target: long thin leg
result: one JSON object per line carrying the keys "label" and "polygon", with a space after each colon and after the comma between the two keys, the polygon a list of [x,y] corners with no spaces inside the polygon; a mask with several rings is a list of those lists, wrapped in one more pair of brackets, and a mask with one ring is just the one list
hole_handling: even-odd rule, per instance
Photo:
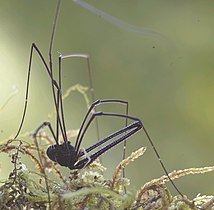
{"label": "long thin leg", "polygon": [[25,98],[25,102],[22,116],[20,124],[17,132],[14,138],[15,139],[17,138],[22,128],[24,121],[26,113],[28,103],[29,87],[30,83],[31,67],[33,55],[34,48],[36,50],[44,65],[46,70],[50,77],[50,71],[47,64],[38,48],[37,47],[35,43],[32,43],[32,44],[30,52],[29,63],[28,67],[27,80],[26,87]]}
{"label": "long thin leg", "polygon": [[[65,120],[63,108],[62,95],[62,85],[61,70],[61,59],[60,57],[62,56],[59,56],[58,63],[59,61],[58,71],[59,89],[60,91],[58,93],[58,112],[60,112],[61,116],[62,125],[63,129],[63,133],[62,134],[65,142],[66,140],[67,142],[67,136],[66,129]],[[58,131],[58,128],[57,129]]]}
{"label": "long thin leg", "polygon": [[[87,62],[88,75],[89,79],[89,83],[91,95],[92,100],[93,102],[95,98],[94,94],[94,90],[92,78],[92,74],[90,66],[89,57],[88,55],[84,54],[67,54],[63,55],[61,54],[58,59],[59,65],[59,70],[58,74],[59,80],[59,84],[60,94],[58,98],[59,101],[58,102],[61,116],[62,125],[63,127],[64,139],[67,140],[66,130],[64,113],[63,109],[62,94],[62,60],[66,58],[78,58],[85,59]],[[100,139],[99,134],[98,122],[96,118],[96,122],[95,123],[96,125],[97,139]]]}
{"label": "long thin leg", "polygon": [[[43,172],[46,187],[47,191],[49,204],[49,208],[50,210],[52,209],[51,206],[51,202],[50,191],[48,181],[46,174],[45,169],[44,167],[40,168],[42,169],[42,174]],[[39,146],[38,143],[36,135],[34,137],[34,143],[36,146],[38,153],[39,160],[42,165],[42,159]]]}
{"label": "long thin leg", "polygon": [[112,139],[114,139],[113,141],[101,148],[97,151],[85,158],[81,159],[80,160],[76,165],[75,163],[75,168],[81,168],[87,165],[88,165],[105,152],[121,142],[125,140],[131,136],[142,128],[142,124],[141,121],[137,120],[137,119],[130,116],[128,116],[112,113],[97,112],[96,114],[95,112],[91,118],[91,120],[89,123],[90,126],[91,122],[95,117],[100,116],[122,117],[127,117],[135,121],[127,126],[117,131],[103,139],[86,149],[85,150],[87,153],[95,149],[99,146],[107,142]]}
{"label": "long thin leg", "polygon": [[[98,116],[103,116],[118,117],[130,119],[137,122],[140,122],[140,120],[131,116],[129,116],[121,114],[114,113],[100,112],[95,112],[97,113],[93,113],[92,115],[85,126],[85,127],[82,132],[80,139],[80,143],[81,142],[86,132],[94,119]],[[97,146],[99,143],[100,142],[97,142]],[[77,155],[78,153],[79,149],[78,151],[77,149]]]}
{"label": "long thin leg", "polygon": [[100,104],[111,103],[119,103],[127,105],[128,102],[123,100],[113,99],[107,99],[105,100],[98,100],[94,101],[88,110],[86,114],[80,127],[80,128],[75,144],[75,150],[78,154],[78,150],[79,151],[82,140],[84,133],[83,135],[83,130],[86,122],[89,116],[89,115],[96,106]]}
{"label": "long thin leg", "polygon": [[[54,37],[56,26],[56,24],[60,9],[61,0],[58,0],[58,2],[54,20],[53,25],[51,36],[50,47],[49,52],[49,56],[50,60],[49,61],[49,67],[45,60],[43,56],[38,47],[37,47],[35,43],[32,43],[30,52],[28,69],[27,78],[26,88],[25,97],[25,102],[22,116],[20,124],[17,132],[14,138],[15,139],[17,138],[20,133],[21,130],[23,125],[27,109],[28,101],[29,89],[30,81],[31,67],[33,56],[33,52],[35,49],[37,53],[42,61],[43,65],[44,65],[46,70],[48,74],[51,79],[52,87],[53,91],[54,103],[57,110],[56,97],[54,87],[59,88],[56,81],[55,81],[53,77],[52,64],[52,49]],[[59,120],[60,119],[57,119],[57,123]],[[56,117],[59,118],[59,115]]]}
{"label": "long thin leg", "polygon": [[[22,116],[20,124],[17,132],[14,138],[15,139],[17,138],[20,132],[23,125],[27,109],[28,102],[29,88],[30,84],[31,68],[33,56],[33,53],[35,49],[40,58],[41,59],[46,71],[47,71],[48,75],[51,79],[51,80],[53,87],[53,91],[54,103],[57,110],[56,96],[55,92],[54,87],[58,90],[59,90],[59,87],[57,83],[54,79],[51,72],[49,67],[44,59],[44,58],[39,49],[36,45],[37,44],[33,43],[32,44],[30,52],[29,62],[28,69],[27,80],[26,87],[25,98],[25,102]],[[58,121],[60,121],[59,119]]]}
{"label": "long thin leg", "polygon": [[[136,122],[130,124],[127,126],[123,128],[121,128],[121,129],[106,137],[98,142],[97,142],[93,145],[86,149],[85,149],[87,153],[91,151],[99,146],[100,146],[108,141],[113,138],[121,134],[122,133],[128,132],[127,131],[132,129],[136,127],[139,127],[137,128],[141,129],[141,122],[137,121],[134,121]],[[104,113],[98,113],[101,115]],[[119,141],[118,143],[120,143]]]}
{"label": "long thin leg", "polygon": [[[62,60],[68,58],[78,58],[86,60],[87,64],[88,73],[89,83],[90,90],[91,96],[91,100],[94,101],[95,101],[94,89],[92,77],[92,73],[90,65],[89,56],[85,54],[64,54],[59,56],[59,85],[61,90],[61,80]],[[100,139],[99,128],[97,119],[96,118],[95,123],[97,137],[98,141]],[[60,102],[61,106],[61,108],[63,111],[62,102],[62,97]],[[62,116],[64,115],[62,111]],[[64,123],[65,125],[65,122],[61,122]],[[61,118],[64,119],[64,117]],[[96,109],[95,110],[96,112]]]}
{"label": "long thin leg", "polygon": [[[126,157],[126,149],[127,143],[126,138],[123,142],[123,152],[122,159],[123,161]],[[125,172],[126,168],[124,167],[123,166],[122,173],[122,177],[125,178],[126,176]],[[129,112],[128,114],[129,108],[128,104],[127,102],[126,110],[126,114],[128,117]],[[127,128],[128,122],[128,118],[126,118],[125,121],[125,125]],[[122,187],[124,188],[124,194],[128,193],[127,192],[126,186]]]}
{"label": "long thin leg", "polygon": [[50,122],[46,121],[44,122],[34,131],[33,136],[33,137],[37,136],[38,132],[43,128],[48,126],[49,129],[52,135],[56,142],[56,144],[60,144],[58,143],[58,139],[56,139],[56,135],[55,135],[52,127]]}
{"label": "long thin leg", "polygon": [[[141,129],[141,126],[139,126],[139,122],[136,122],[126,127],[125,132],[126,130],[125,134],[116,139],[116,140],[105,146],[96,152],[94,153],[90,156],[88,157],[90,157],[92,161],[96,159],[99,156],[116,145],[125,140],[134,134]],[[129,131],[126,131],[129,129],[133,129],[133,130]],[[136,128],[134,129],[132,128]]]}
{"label": "long thin leg", "polygon": [[[127,131],[125,134],[119,137],[114,141],[99,150],[95,153],[89,156],[90,160],[90,162],[88,162],[88,158],[79,161],[77,165],[75,165],[76,167],[80,166],[84,167],[83,165],[87,163],[87,165],[89,164],[99,156],[109,149],[111,148],[122,141],[126,140],[129,137],[135,133],[139,130],[143,128],[144,132],[146,135],[161,165],[166,175],[177,192],[183,197],[183,195],[176,186],[168,174],[169,174],[161,159],[159,154],[150,136],[140,120],[131,116],[129,116],[113,113],[98,112],[93,114],[92,115],[82,132],[82,136],[80,137],[80,141],[82,141],[83,136],[84,138],[85,133],[95,117],[98,116],[108,116],[123,117],[129,119],[134,120],[134,123],[131,124],[126,127],[119,130],[102,140],[96,143],[90,147],[86,149],[86,153],[94,149],[98,146],[104,143],[118,135],[122,133],[120,132]],[[135,124],[137,125],[135,129],[130,131],[130,130]]]}
{"label": "long thin leg", "polygon": [[[126,148],[127,144],[126,139],[123,144],[123,154],[122,159],[123,161],[126,157]],[[127,102],[126,111],[126,116],[128,116],[129,112],[128,114],[129,107]],[[122,177],[125,178],[125,168],[123,168],[122,171]],[[128,118],[126,118],[125,121],[125,126],[129,125],[128,124]],[[124,187],[124,191],[126,195],[126,187]]]}
{"label": "long thin leg", "polygon": [[[40,130],[45,127],[48,126],[48,127],[52,134],[57,144],[58,144],[58,142],[55,135],[53,131],[53,129],[50,123],[51,122],[43,122],[35,131],[33,134],[34,142],[36,146],[38,152],[38,156],[41,164],[43,164],[42,161],[42,159],[39,146],[37,139],[37,135]],[[46,174],[45,169],[46,168],[42,167],[42,172],[44,175],[45,183],[47,191],[49,204],[49,208],[50,210],[52,209],[51,206],[51,202],[50,193],[48,181]]]}
{"label": "long thin leg", "polygon": [[165,173],[173,186],[179,194],[183,197],[183,195],[180,191],[176,186],[172,180],[169,176],[168,174],[169,174],[161,159],[159,154],[149,134],[143,125],[144,134],[145,133],[147,137],[147,138],[149,141],[156,155],[157,156],[160,163]]}
{"label": "long thin leg", "polygon": [[[56,102],[56,96],[54,87],[58,88],[57,89],[57,99],[59,98],[60,90],[58,86],[58,85],[54,79],[53,75],[52,62],[52,50],[54,38],[56,27],[57,20],[59,15],[61,3],[61,0],[58,0],[55,16],[52,29],[50,42],[49,53],[49,68],[48,70],[47,65],[43,57],[38,48],[37,47],[37,51],[45,66],[48,71],[49,76],[51,79],[52,89],[54,101],[54,103],[56,110],[57,117],[56,118],[57,122],[56,129],[57,136],[55,136],[54,132],[50,123],[48,122],[44,122],[43,125],[38,128],[34,134],[34,137],[35,143],[37,147],[39,158],[42,165],[41,153],[40,155],[40,153],[38,144],[37,140],[36,135],[41,128],[45,126],[48,126],[56,142],[57,145],[58,143],[58,133],[59,125],[60,123],[61,131],[63,131],[59,115],[58,104],[58,99]],[[45,169],[43,169],[44,172],[45,182],[48,194],[49,205],[49,209],[51,210],[51,203],[49,190],[49,186],[47,178],[45,171]],[[23,115],[21,124],[16,136],[18,136],[19,133],[23,124],[27,106],[27,102],[24,109],[24,113]],[[27,90],[29,86],[29,79],[28,77],[27,86]],[[28,91],[26,91],[26,99],[28,96]],[[29,71],[27,71],[30,72],[30,67],[29,66]],[[29,74],[29,78],[30,77],[30,73]],[[32,64],[28,65],[31,66],[31,65]]]}
{"label": "long thin leg", "polygon": [[[54,88],[56,88],[59,92],[59,87],[57,83],[54,79],[50,70],[50,69],[47,64],[44,58],[39,49],[36,45],[37,44],[33,43],[32,44],[30,52],[29,63],[28,67],[27,80],[26,87],[25,98],[25,102],[22,116],[20,124],[17,132],[14,138],[15,139],[17,138],[20,133],[21,130],[23,125],[27,109],[28,102],[29,90],[30,84],[31,68],[33,56],[34,49],[36,51],[40,58],[41,59],[46,71],[47,71],[49,77],[50,77],[53,88],[53,91],[54,104],[57,110],[58,110],[57,106],[55,89]],[[58,121],[60,125],[62,131],[62,129],[61,120],[60,120],[58,111],[57,111]]]}
{"label": "long thin leg", "polygon": [[[53,67],[52,50],[54,41],[54,37],[56,29],[57,21],[59,16],[61,4],[63,2],[60,0],[58,0],[57,4],[56,11],[53,23],[51,35],[49,49],[49,62],[51,78],[53,78]],[[57,95],[57,99],[56,101],[56,96],[54,88],[53,79],[52,80],[52,89],[54,100],[55,107],[56,111],[56,137],[58,140],[59,136],[59,127],[60,127],[62,134],[63,138],[66,139],[67,139],[65,135],[66,132],[64,132],[65,130],[61,122],[59,111],[59,98],[61,93],[60,90],[61,90],[60,87],[58,88]]]}

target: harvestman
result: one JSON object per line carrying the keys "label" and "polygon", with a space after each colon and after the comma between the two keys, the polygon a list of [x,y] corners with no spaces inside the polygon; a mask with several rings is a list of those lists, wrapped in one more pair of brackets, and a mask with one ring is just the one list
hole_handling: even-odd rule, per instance
{"label": "harvestman", "polygon": [[[59,58],[58,81],[54,79],[52,61],[52,50],[55,31],[60,8],[61,0],[58,0],[58,2],[51,35],[49,51],[49,63],[46,62],[42,54],[36,44],[32,43],[30,54],[26,88],[24,109],[20,125],[16,135],[15,134],[15,139],[17,138],[22,128],[26,114],[28,99],[30,79],[31,69],[31,65],[33,57],[33,52],[36,51],[40,58],[51,81],[52,90],[56,115],[56,127],[55,132],[50,123],[51,122],[43,122],[36,130],[33,135],[35,139],[40,130],[44,127],[48,127],[56,143],[56,144],[49,146],[47,150],[47,156],[53,161],[72,170],[75,169],[81,169],[89,165],[102,154],[116,145],[126,140],[137,132],[142,129],[146,135],[164,171],[174,187],[178,192],[179,194],[183,196],[169,176],[167,171],[147,131],[143,125],[140,119],[128,115],[128,113],[124,114],[105,112],[96,112],[95,108],[101,104],[111,103],[122,104],[126,105],[128,108],[128,102],[123,100],[115,99],[96,100],[91,105],[86,113],[79,130],[74,147],[67,138],[64,116],[62,93],[61,65],[63,59],[75,57],[86,59],[89,72],[89,76],[91,73],[88,55],[76,54],[60,55]],[[90,126],[92,122],[101,116],[121,118],[133,121],[115,132],[93,144],[93,145],[85,149],[81,148],[80,147],[86,132]],[[64,141],[61,145],[59,142],[59,134],[61,133]],[[90,79],[90,86],[93,87]],[[107,144],[100,148],[105,143]],[[111,139],[112,141],[108,143]]]}

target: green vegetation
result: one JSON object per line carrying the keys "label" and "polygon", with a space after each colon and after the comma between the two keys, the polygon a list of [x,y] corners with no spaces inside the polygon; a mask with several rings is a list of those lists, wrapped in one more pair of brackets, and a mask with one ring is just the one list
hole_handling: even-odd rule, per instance
{"label": "green vegetation", "polygon": [[[75,170],[70,172],[70,176],[65,178],[61,173],[58,165],[49,160],[43,150],[35,146],[35,144],[30,144],[23,141],[15,140],[10,140],[5,143],[0,145],[0,152],[10,154],[13,170],[10,174],[7,180],[1,181],[0,194],[0,209],[10,209],[14,210],[19,209],[88,209],[129,209],[133,210],[138,209],[177,209],[181,210],[194,209],[202,209],[206,210],[214,208],[214,196],[202,196],[198,195],[195,199],[190,200],[185,196],[172,196],[165,185],[169,180],[166,175],[144,184],[137,192],[130,191],[125,188],[132,182],[126,178],[121,177],[122,170],[129,164],[143,154],[147,149],[141,148],[119,163],[114,172],[111,179],[105,179],[103,172],[107,169],[102,166],[99,161],[96,161],[86,168],[81,170]],[[193,168],[171,172],[169,175],[172,180],[186,175],[204,173],[213,171],[214,167],[206,167],[202,168]],[[35,165],[38,172],[29,170],[27,166],[22,163],[22,156],[27,156]],[[37,138],[44,141],[45,138],[49,143],[52,141],[44,132]],[[39,152],[41,158],[37,158],[37,152]]]}

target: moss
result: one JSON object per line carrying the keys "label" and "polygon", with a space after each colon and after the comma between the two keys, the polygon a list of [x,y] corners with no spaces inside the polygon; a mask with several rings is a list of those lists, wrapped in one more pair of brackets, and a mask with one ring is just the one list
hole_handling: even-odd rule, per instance
{"label": "moss", "polygon": [[[144,210],[155,209],[182,210],[195,209],[204,209],[208,210],[214,208],[214,196],[198,196],[191,201],[184,196],[172,196],[165,184],[169,180],[167,176],[163,176],[144,184],[137,192],[130,191],[124,188],[130,184],[131,180],[121,177],[121,170],[145,152],[145,148],[141,148],[122,161],[116,168],[111,179],[106,179],[103,173],[106,169],[97,160],[88,167],[81,170],[71,171],[70,176],[65,178],[61,173],[57,165],[47,159],[44,151],[40,149],[41,162],[34,153],[38,151],[34,145],[21,141],[10,140],[0,146],[0,151],[8,154],[12,152],[11,159],[13,166],[13,170],[10,174],[7,180],[2,181],[0,189],[0,209],[70,209],[133,209],[131,210],[140,209]],[[174,171],[168,175],[172,180],[190,174],[204,173],[214,170],[214,167],[205,167],[203,168],[194,168]],[[28,158],[35,163],[36,167],[39,172],[32,171],[22,163],[22,156],[30,157]],[[47,139],[43,133],[39,138]]]}

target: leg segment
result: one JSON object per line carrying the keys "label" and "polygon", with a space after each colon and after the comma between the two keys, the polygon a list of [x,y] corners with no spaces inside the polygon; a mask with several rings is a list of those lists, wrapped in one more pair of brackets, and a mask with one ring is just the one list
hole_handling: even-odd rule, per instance
{"label": "leg segment", "polygon": [[[88,121],[88,118],[91,113],[93,114],[93,111],[97,105],[101,104],[110,103],[118,103],[125,104],[127,107],[128,102],[123,100],[113,99],[107,99],[105,100],[98,100],[94,101],[88,110],[86,114],[80,127],[80,128],[75,144],[75,150],[78,154],[83,137],[84,134],[86,130],[87,129],[83,127],[85,126],[87,119]],[[97,119],[96,117],[95,120]]]}
{"label": "leg segment", "polygon": [[28,102],[29,88],[30,84],[31,68],[33,56],[34,49],[36,51],[42,61],[43,64],[51,80],[51,83],[53,87],[53,93],[55,105],[56,107],[56,96],[55,92],[54,87],[58,89],[59,89],[57,82],[55,81],[53,77],[52,72],[48,66],[48,65],[45,60],[39,49],[36,45],[37,44],[33,43],[32,44],[30,52],[29,63],[28,67],[27,80],[26,87],[25,98],[25,102],[22,116],[20,124],[17,132],[14,138],[15,139],[17,138],[22,128],[24,121],[27,109]]}
{"label": "leg segment", "polygon": [[[83,136],[84,135],[89,126],[94,119],[95,117],[100,116],[120,117],[129,119],[134,120],[134,122],[123,128],[111,134],[105,138],[97,142],[93,145],[86,149],[85,150],[87,153],[95,149],[108,141],[113,139],[113,141],[109,143],[90,155],[88,155],[89,158],[84,158],[79,160],[77,164],[75,164],[75,168],[82,168],[91,163],[101,155],[105,152],[121,142],[125,141],[127,139],[141,129],[143,126],[141,122],[141,121],[136,118],[133,117],[120,114],[110,113],[100,112],[96,112],[98,113],[94,113],[87,124],[83,132]],[[90,162],[87,160],[90,158]]]}
{"label": "leg segment", "polygon": [[48,126],[49,129],[53,137],[56,142],[56,144],[60,144],[58,143],[58,139],[56,139],[56,135],[55,135],[52,127],[50,122],[44,121],[46,122],[44,122],[37,128],[33,134],[34,139],[35,138],[40,130],[45,127]]}

